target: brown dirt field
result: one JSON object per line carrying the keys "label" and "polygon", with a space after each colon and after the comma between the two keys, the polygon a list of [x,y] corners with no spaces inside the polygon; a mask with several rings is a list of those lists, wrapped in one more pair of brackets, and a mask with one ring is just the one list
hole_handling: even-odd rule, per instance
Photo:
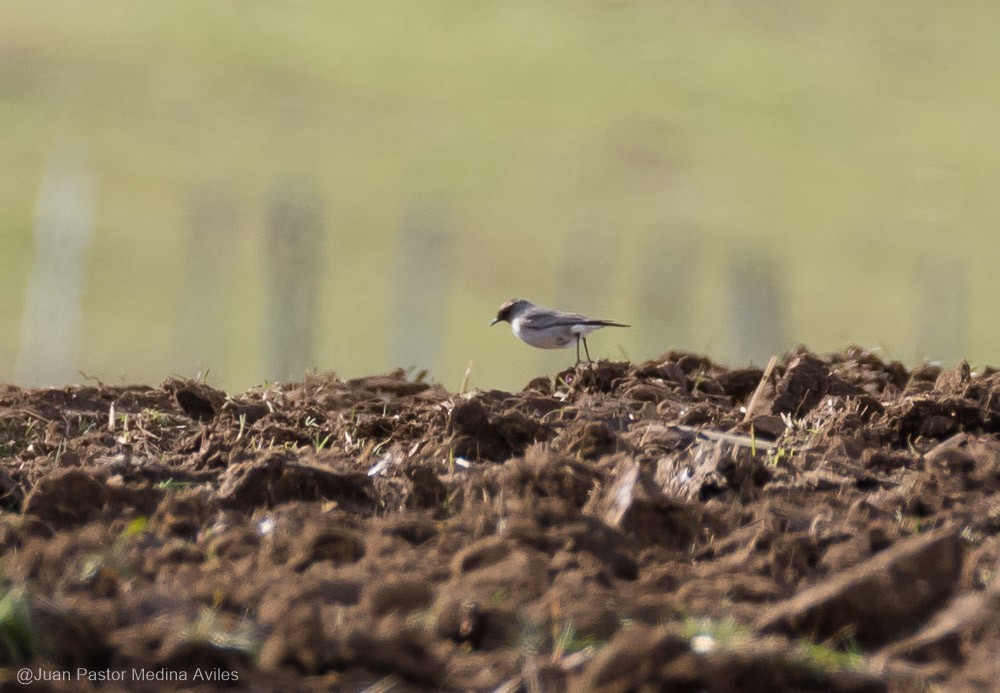
{"label": "brown dirt field", "polygon": [[[1000,675],[1000,373],[923,366],[911,371],[858,348],[828,356],[791,352],[769,369],[727,369],[697,355],[671,352],[641,365],[605,362],[533,380],[520,394],[492,391],[460,395],[396,374],[345,381],[322,375],[228,396],[200,382],[169,380],[159,388],[96,386],[31,391],[0,384],[0,689],[28,690],[14,682],[17,669],[126,671],[124,682],[39,682],[33,690],[214,690],[222,684],[195,676],[217,671],[238,677],[224,685],[247,690],[698,691],[852,691],[993,690]],[[185,683],[130,680],[132,669],[186,674]]]}

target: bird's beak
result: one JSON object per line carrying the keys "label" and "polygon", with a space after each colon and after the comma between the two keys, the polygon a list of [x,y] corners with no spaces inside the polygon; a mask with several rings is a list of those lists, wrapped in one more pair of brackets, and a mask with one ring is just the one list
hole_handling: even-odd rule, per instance
{"label": "bird's beak", "polygon": [[491,327],[497,323],[498,321],[499,323],[499,318],[496,318],[495,316],[495,318],[491,320],[490,325]]}

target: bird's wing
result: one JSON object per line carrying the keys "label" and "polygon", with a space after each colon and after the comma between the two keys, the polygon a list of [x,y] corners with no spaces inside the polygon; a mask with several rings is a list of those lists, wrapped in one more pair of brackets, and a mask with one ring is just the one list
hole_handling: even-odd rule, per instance
{"label": "bird's wing", "polygon": [[565,313],[542,309],[529,311],[522,316],[522,326],[531,329],[546,329],[558,327],[578,325],[587,323],[590,319],[585,316],[579,314]]}
{"label": "bird's wing", "polygon": [[603,326],[628,327],[630,327],[630,325],[608,320],[590,320],[587,324]]}
{"label": "bird's wing", "polygon": [[600,326],[608,326],[629,327],[627,325],[607,320],[590,318],[581,314],[552,311],[542,309],[537,311],[528,311],[522,318],[522,326],[531,329],[545,329],[557,327],[568,327],[585,325]]}
{"label": "bird's wing", "polygon": [[602,319],[583,318],[583,319],[562,320],[562,319],[553,321],[553,326],[572,326],[576,325],[601,327],[606,326],[628,327],[630,326],[624,324]]}

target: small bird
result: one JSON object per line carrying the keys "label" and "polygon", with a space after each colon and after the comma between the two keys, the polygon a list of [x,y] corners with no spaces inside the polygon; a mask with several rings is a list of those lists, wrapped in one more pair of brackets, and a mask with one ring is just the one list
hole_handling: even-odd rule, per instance
{"label": "small bird", "polygon": [[595,330],[605,326],[630,327],[627,325],[607,320],[589,318],[580,314],[563,312],[543,307],[524,299],[511,299],[501,305],[495,318],[491,321],[490,327],[501,321],[510,322],[513,333],[524,342],[532,346],[548,349],[559,348],[568,348],[576,343],[577,366],[581,362],[580,353],[580,344],[582,340],[588,363],[591,359],[585,336]]}

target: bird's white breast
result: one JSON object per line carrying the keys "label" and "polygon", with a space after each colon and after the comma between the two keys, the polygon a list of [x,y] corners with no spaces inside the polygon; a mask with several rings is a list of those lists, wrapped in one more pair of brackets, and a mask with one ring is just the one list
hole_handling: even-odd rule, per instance
{"label": "bird's white breast", "polygon": [[511,323],[512,332],[520,339],[531,346],[548,349],[557,348],[567,348],[575,345],[576,339],[574,332],[568,327],[562,327],[543,329],[537,329],[525,328],[522,318],[515,318]]}

